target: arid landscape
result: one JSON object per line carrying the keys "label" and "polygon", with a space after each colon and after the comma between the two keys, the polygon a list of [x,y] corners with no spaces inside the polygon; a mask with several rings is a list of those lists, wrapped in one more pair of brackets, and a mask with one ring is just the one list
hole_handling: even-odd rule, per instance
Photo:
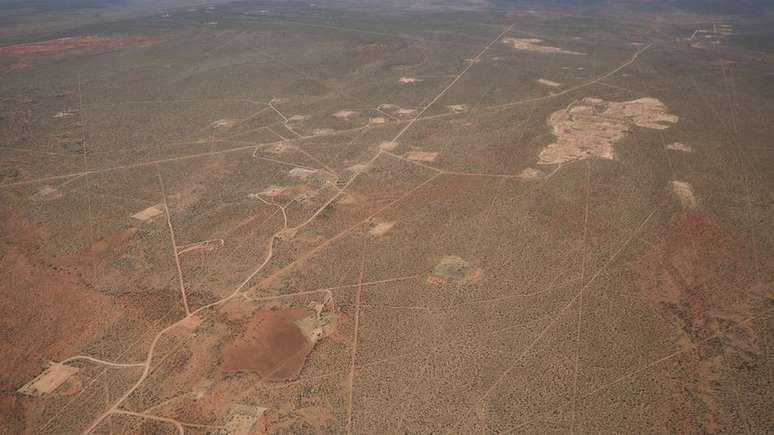
{"label": "arid landscape", "polygon": [[622,0],[218,1],[205,4],[183,0],[0,0],[0,434],[218,434],[720,433],[765,434],[774,431],[774,11],[765,1]]}

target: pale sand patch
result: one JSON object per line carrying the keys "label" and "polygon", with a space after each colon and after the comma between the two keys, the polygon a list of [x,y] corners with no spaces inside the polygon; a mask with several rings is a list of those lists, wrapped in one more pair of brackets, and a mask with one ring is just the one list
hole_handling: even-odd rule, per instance
{"label": "pale sand patch", "polygon": [[181,255],[188,252],[197,251],[203,251],[210,252],[215,251],[221,248],[225,245],[225,241],[222,239],[213,239],[194,243],[188,245],[180,246],[178,248],[177,254]]}
{"label": "pale sand patch", "polygon": [[397,221],[390,221],[388,222],[381,222],[376,224],[369,229],[369,234],[376,237],[380,237],[385,235],[387,233],[393,228]]}
{"label": "pale sand patch", "polygon": [[586,98],[551,114],[547,122],[556,138],[554,142],[545,147],[538,156],[540,164],[559,164],[575,160],[593,157],[614,159],[614,144],[623,139],[632,129],[632,124],[640,127],[661,130],[668,128],[680,119],[675,115],[670,114],[666,106],[657,99],[647,97],[635,100],[622,102],[610,102],[596,98]]}
{"label": "pale sand patch", "polygon": [[542,45],[543,43],[542,39],[532,38],[514,38],[511,37],[502,39],[502,43],[511,45],[514,49],[528,51],[547,53],[578,55],[585,55],[585,53],[567,50],[557,47]]}
{"label": "pale sand patch", "polygon": [[557,82],[542,78],[541,78],[537,80],[539,84],[551,87],[557,87],[561,86],[561,84]]}
{"label": "pale sand patch", "polygon": [[427,284],[437,284],[450,281],[460,283],[469,283],[481,279],[481,269],[458,256],[450,255],[442,258],[438,264],[434,267],[433,274],[428,277]]}
{"label": "pale sand patch", "polygon": [[158,204],[147,208],[133,215],[132,214],[132,218],[142,221],[147,221],[163,213],[164,212],[164,208],[162,204]]}
{"label": "pale sand patch", "polygon": [[329,135],[335,133],[335,130],[331,128],[317,128],[312,130],[313,135]]}
{"label": "pale sand patch", "polygon": [[312,346],[321,339],[329,336],[336,330],[337,316],[333,313],[323,313],[325,306],[322,304],[317,304],[313,303],[310,308],[316,312],[316,315],[307,317],[294,322],[299,328],[302,334]]}
{"label": "pale sand patch", "polygon": [[194,400],[199,400],[203,398],[205,394],[209,392],[214,383],[214,379],[202,379],[193,387],[192,392]]}
{"label": "pale sand patch", "polygon": [[386,119],[383,117],[371,117],[373,118],[369,118],[369,125],[379,125],[384,124],[386,123]]}
{"label": "pale sand patch", "polygon": [[681,203],[683,207],[687,209],[691,209],[696,207],[698,203],[693,191],[692,186],[687,182],[672,180],[674,181],[670,181],[670,187],[673,193],[677,196]]}
{"label": "pale sand patch", "polygon": [[36,195],[34,195],[34,199],[41,200],[51,200],[63,197],[63,195],[60,190],[54,187],[46,185],[39,189]]}
{"label": "pale sand patch", "polygon": [[421,162],[431,162],[436,160],[439,153],[435,152],[410,151],[403,156],[409,160]]}
{"label": "pale sand patch", "polygon": [[666,147],[667,150],[680,151],[689,153],[693,151],[692,147],[683,143],[679,142],[675,142],[675,143],[668,144]]}
{"label": "pale sand patch", "polygon": [[357,173],[366,173],[370,169],[370,165],[366,163],[359,163],[347,168],[351,171]]}
{"label": "pale sand patch", "polygon": [[532,168],[525,168],[525,169],[521,171],[518,175],[519,178],[526,179],[536,179],[542,177],[543,174],[542,171]]}
{"label": "pale sand patch", "polygon": [[306,180],[312,177],[317,175],[319,171],[310,169],[300,168],[297,167],[290,170],[289,173],[290,176],[296,178],[303,180]]}
{"label": "pale sand patch", "polygon": [[283,195],[288,189],[287,187],[272,185],[257,194],[249,194],[248,196],[253,199],[259,199],[261,194],[269,197],[275,197]]}
{"label": "pale sand patch", "polygon": [[288,122],[300,122],[305,120],[309,118],[305,115],[297,114],[288,118]]}
{"label": "pale sand patch", "polygon": [[214,122],[213,121],[213,126],[216,128],[230,128],[236,125],[237,125],[238,121],[233,119],[221,119]]}
{"label": "pale sand patch", "polygon": [[388,151],[392,151],[397,148],[399,144],[397,142],[389,141],[385,141],[380,144],[379,147],[382,150]]}
{"label": "pale sand patch", "polygon": [[18,392],[26,395],[38,397],[52,392],[80,370],[79,368],[57,363],[54,363],[38,376],[34,379],[19,389]]}
{"label": "pale sand patch", "polygon": [[464,104],[457,104],[453,105],[449,105],[445,106],[448,110],[454,113],[460,113],[465,112],[468,110],[468,106]]}
{"label": "pale sand patch", "polygon": [[359,114],[360,113],[356,111],[346,110],[341,110],[333,114],[334,117],[341,119],[345,119],[345,120],[355,115]]}
{"label": "pale sand patch", "polygon": [[412,84],[420,82],[424,81],[423,80],[415,78],[416,77],[401,77],[399,80],[400,83],[405,84]]}

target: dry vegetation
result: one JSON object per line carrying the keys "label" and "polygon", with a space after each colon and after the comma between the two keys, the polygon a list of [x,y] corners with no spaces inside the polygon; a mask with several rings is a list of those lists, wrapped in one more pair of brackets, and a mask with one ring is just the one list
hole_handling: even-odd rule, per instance
{"label": "dry vegetation", "polygon": [[122,5],[78,9],[80,20],[7,6],[14,28],[0,32],[0,287],[5,298],[0,307],[0,429],[13,434],[197,433],[202,434],[312,433],[767,433],[774,426],[771,342],[774,335],[774,199],[772,177],[770,63],[760,19],[606,5],[560,6],[526,3],[392,1],[385,3],[226,2],[126,16]]}

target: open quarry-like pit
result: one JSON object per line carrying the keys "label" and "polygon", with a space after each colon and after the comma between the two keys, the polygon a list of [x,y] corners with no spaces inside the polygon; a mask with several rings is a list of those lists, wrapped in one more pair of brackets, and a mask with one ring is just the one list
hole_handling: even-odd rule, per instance
{"label": "open quarry-like pit", "polygon": [[623,139],[635,126],[652,129],[662,130],[668,128],[679,120],[677,116],[670,113],[667,107],[658,99],[647,97],[629,101],[610,102],[597,98],[586,98],[550,115],[547,122],[557,140],[543,148],[539,155],[539,164],[561,164],[570,161],[592,157],[614,159],[614,145]]}

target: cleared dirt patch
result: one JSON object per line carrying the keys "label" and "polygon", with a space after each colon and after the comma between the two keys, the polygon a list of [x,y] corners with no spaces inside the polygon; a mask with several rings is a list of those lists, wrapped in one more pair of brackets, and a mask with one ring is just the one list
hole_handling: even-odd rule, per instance
{"label": "cleared dirt patch", "polygon": [[448,110],[454,113],[460,113],[465,112],[468,110],[468,106],[464,104],[458,104],[454,105],[449,105],[445,106]]}
{"label": "cleared dirt patch", "polygon": [[689,183],[681,181],[676,181],[674,180],[670,182],[670,188],[673,193],[677,196],[681,203],[683,207],[687,209],[691,209],[696,207],[698,203],[693,191],[692,187]]}
{"label": "cleared dirt patch", "polygon": [[19,393],[25,394],[31,396],[41,396],[52,392],[65,382],[72,376],[76,374],[81,369],[62,364],[54,363],[41,374],[33,380],[18,390]]}
{"label": "cleared dirt patch", "polygon": [[623,139],[631,130],[633,125],[645,128],[662,130],[668,128],[679,120],[677,116],[670,114],[666,106],[660,101],[654,98],[641,98],[636,100],[620,102],[610,102],[596,98],[586,98],[573,103],[566,108],[551,114],[547,122],[556,138],[555,142],[547,146],[539,154],[539,164],[559,164],[575,160],[593,157],[614,159],[614,144]]}
{"label": "cleared dirt patch", "polygon": [[392,151],[397,148],[398,144],[397,142],[387,141],[386,142],[382,142],[379,147],[382,150],[388,151]]}
{"label": "cleared dirt patch", "polygon": [[239,123],[239,121],[234,119],[221,119],[214,122],[213,123],[213,127],[222,129],[231,128],[235,126]]}
{"label": "cleared dirt patch", "polygon": [[561,84],[557,82],[542,78],[541,78],[537,80],[538,83],[545,86],[552,87],[556,88],[561,86]]}
{"label": "cleared dirt patch", "polygon": [[481,269],[458,256],[451,255],[443,257],[433,270],[433,274],[427,279],[427,283],[434,284],[446,282],[463,283],[473,282],[479,279],[481,275]]}
{"label": "cleared dirt patch", "polygon": [[225,346],[221,363],[221,368],[227,373],[255,373],[265,380],[272,381],[282,381],[294,379],[300,374],[307,356],[313,347],[313,343],[308,341],[300,327],[296,323],[296,321],[315,315],[313,311],[301,308],[291,308],[283,310],[256,312],[249,321],[244,334],[236,338]]}
{"label": "cleared dirt patch", "polygon": [[40,188],[36,194],[34,195],[32,199],[39,200],[51,200],[59,198],[63,196],[62,192],[58,189],[51,186],[47,185]]}
{"label": "cleared dirt patch", "polygon": [[540,171],[536,169],[532,168],[525,168],[525,169],[521,171],[518,175],[519,178],[526,179],[536,179],[542,177],[543,173]]}
{"label": "cleared dirt patch", "polygon": [[322,314],[322,306],[311,308],[286,308],[274,310],[263,310],[255,312],[248,321],[244,332],[225,345],[221,362],[221,368],[226,374],[253,373],[258,375],[265,381],[286,381],[296,379],[301,371],[307,358],[317,341],[333,333],[335,326],[334,317]]}
{"label": "cleared dirt patch", "polygon": [[675,142],[667,145],[665,149],[675,151],[680,151],[689,153],[693,152],[693,151],[692,147],[683,143],[679,142]]}
{"label": "cleared dirt patch", "polygon": [[317,170],[314,170],[302,168],[294,168],[289,171],[290,176],[298,179],[305,180],[317,176],[318,172]]}
{"label": "cleared dirt patch", "polygon": [[288,187],[271,185],[262,191],[256,194],[250,194],[249,197],[255,197],[261,195],[272,197],[276,197],[284,195],[288,191]]}
{"label": "cleared dirt patch", "polygon": [[309,119],[309,117],[304,115],[298,114],[296,114],[287,119],[288,122],[301,122],[305,120]]}
{"label": "cleared dirt patch", "polygon": [[535,52],[560,54],[581,55],[585,55],[585,53],[567,50],[557,47],[543,45],[543,40],[535,38],[513,38],[509,37],[502,40],[502,43],[511,45],[514,49]]}
{"label": "cleared dirt patch", "polygon": [[365,173],[369,171],[370,167],[371,166],[366,163],[359,163],[347,168],[351,171],[357,173]]}
{"label": "cleared dirt patch", "polygon": [[131,217],[141,221],[147,221],[159,215],[164,213],[164,207],[160,203],[156,205],[152,206],[138,212]]}
{"label": "cleared dirt patch", "polygon": [[395,221],[390,221],[388,222],[382,222],[376,223],[368,230],[369,234],[375,237],[381,237],[388,233],[392,229],[396,223]]}
{"label": "cleared dirt patch", "polygon": [[178,247],[178,255],[188,252],[200,250],[208,252],[216,251],[224,246],[225,242],[223,239],[213,239]]}
{"label": "cleared dirt patch", "polygon": [[436,160],[439,153],[435,152],[411,151],[406,153],[404,157],[409,160],[421,162],[431,162]]}
{"label": "cleared dirt patch", "polygon": [[79,113],[76,111],[60,111],[51,116],[55,119],[65,118],[69,118],[73,116],[77,113]]}
{"label": "cleared dirt patch", "polygon": [[343,119],[345,120],[350,118],[351,117],[359,114],[359,112],[348,110],[341,110],[333,114],[334,117],[339,119]]}

